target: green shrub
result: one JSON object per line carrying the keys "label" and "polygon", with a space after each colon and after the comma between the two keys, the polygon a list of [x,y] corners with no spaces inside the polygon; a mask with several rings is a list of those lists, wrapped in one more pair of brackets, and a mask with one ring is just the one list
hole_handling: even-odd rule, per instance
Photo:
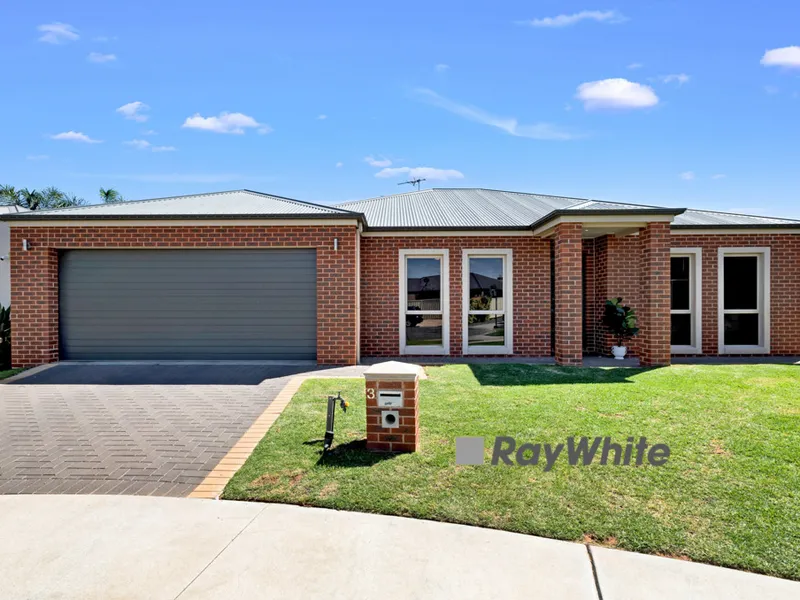
{"label": "green shrub", "polygon": [[632,308],[623,304],[623,300],[620,296],[606,301],[605,306],[604,323],[608,330],[616,339],[619,346],[624,346],[625,341],[635,336],[639,331],[637,324],[637,316]]}
{"label": "green shrub", "polygon": [[7,308],[0,305],[0,370],[7,370],[11,368],[11,311],[10,307]]}

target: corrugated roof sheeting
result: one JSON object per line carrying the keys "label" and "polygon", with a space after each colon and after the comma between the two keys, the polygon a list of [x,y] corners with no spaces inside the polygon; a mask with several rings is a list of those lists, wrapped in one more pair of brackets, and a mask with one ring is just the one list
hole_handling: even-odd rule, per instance
{"label": "corrugated roof sheeting", "polygon": [[740,226],[745,225],[750,226],[767,225],[771,226],[780,225],[796,226],[800,224],[798,220],[735,214],[710,211],[705,211],[688,209],[683,214],[679,215],[674,219],[673,224],[683,226]]}
{"label": "corrugated roof sheeting", "polygon": [[425,228],[480,227],[526,227],[554,210],[567,208],[584,201],[575,199],[481,189],[432,189],[341,204],[337,207],[364,213],[370,227],[421,227]]}
{"label": "corrugated roof sheeting", "polygon": [[47,217],[64,216],[69,218],[103,216],[111,217],[162,216],[182,215],[189,216],[230,215],[240,215],[244,217],[252,215],[345,215],[349,214],[338,207],[318,205],[245,190],[163,198],[148,200],[93,205],[41,211],[35,211],[37,216]]}

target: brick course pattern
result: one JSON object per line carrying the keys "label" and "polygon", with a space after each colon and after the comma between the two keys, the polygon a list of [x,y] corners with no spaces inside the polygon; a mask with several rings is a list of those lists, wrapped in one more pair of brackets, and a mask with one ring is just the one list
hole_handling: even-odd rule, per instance
{"label": "brick course pattern", "polygon": [[[15,226],[11,228],[11,272],[14,327],[12,358],[14,367],[25,367],[54,362],[59,359],[58,313],[58,263],[59,251],[68,249],[157,248],[315,248],[317,253],[317,359],[320,364],[353,364],[357,363],[358,347],[357,298],[358,294],[357,265],[358,232],[355,226],[334,225],[328,226],[143,226]],[[23,252],[21,240],[28,240],[29,250]],[[338,251],[334,249],[334,239],[338,239]]]}
{"label": "brick course pattern", "polygon": [[449,251],[450,295],[450,356],[462,356],[462,249],[511,249],[513,253],[513,321],[514,325],[513,348],[515,356],[538,357],[551,355],[550,329],[550,241],[529,236],[461,236],[409,237],[362,237],[361,250],[361,348],[363,357],[395,357],[400,352],[399,292],[399,250],[436,249]]}
{"label": "brick course pattern", "polygon": [[582,332],[583,327],[582,294],[582,225],[578,223],[562,223],[555,226],[554,246],[555,266],[555,319],[556,323],[555,340],[555,355],[556,363],[562,365],[581,365],[583,355]]}
{"label": "brick course pattern", "polygon": [[[366,417],[367,441],[366,446],[368,450],[390,452],[413,452],[418,451],[420,446],[419,391],[419,380],[410,382],[375,380],[366,376],[365,384],[366,394]],[[378,395],[381,390],[402,390],[403,396],[403,408],[384,408],[378,407]],[[399,427],[388,429],[383,428],[381,422],[381,413],[387,410],[396,410],[401,418]]]}
{"label": "brick course pattern", "polygon": [[640,230],[641,262],[640,275],[642,308],[640,322],[642,340],[640,361],[643,366],[652,366],[669,365],[671,357],[670,350],[670,243],[671,239],[669,222],[653,222]]}
{"label": "brick course pattern", "polygon": [[689,234],[671,235],[670,248],[698,247],[702,249],[702,355],[718,355],[718,248],[723,247],[769,247],[771,251],[770,295],[771,299],[770,354],[777,356],[800,355],[800,234],[749,234],[744,233],[732,235],[703,235]]}

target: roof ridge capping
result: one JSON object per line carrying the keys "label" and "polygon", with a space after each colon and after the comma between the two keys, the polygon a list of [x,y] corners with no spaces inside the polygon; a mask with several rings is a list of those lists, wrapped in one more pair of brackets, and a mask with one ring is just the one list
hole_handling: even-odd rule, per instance
{"label": "roof ridge capping", "polygon": [[[278,195],[260,192],[244,188],[239,190],[235,190],[232,192],[243,192],[265,197],[275,198],[284,201],[296,204],[314,207],[326,210],[332,211],[330,212],[354,215],[362,215],[362,213],[339,208],[335,205],[327,205],[280,196]],[[232,193],[230,192],[219,192],[222,193]]]}

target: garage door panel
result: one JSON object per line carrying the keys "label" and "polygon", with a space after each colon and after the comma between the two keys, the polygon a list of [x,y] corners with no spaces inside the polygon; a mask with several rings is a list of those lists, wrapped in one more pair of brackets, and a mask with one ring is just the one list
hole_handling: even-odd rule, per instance
{"label": "garage door panel", "polygon": [[62,358],[78,360],[117,359],[238,359],[255,360],[316,358],[316,254],[310,249],[205,250],[77,250],[63,252],[60,263],[60,326]]}

